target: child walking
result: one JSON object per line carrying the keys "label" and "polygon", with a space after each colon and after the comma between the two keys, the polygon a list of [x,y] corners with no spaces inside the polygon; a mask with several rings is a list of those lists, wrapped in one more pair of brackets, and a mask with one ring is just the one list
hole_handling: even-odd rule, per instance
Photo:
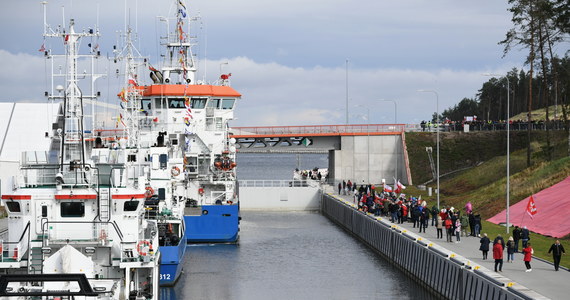
{"label": "child walking", "polygon": [[522,251],[524,255],[524,260],[526,268],[525,272],[531,272],[532,270],[530,263],[532,257],[533,251],[533,249],[530,242],[527,242],[526,246]]}

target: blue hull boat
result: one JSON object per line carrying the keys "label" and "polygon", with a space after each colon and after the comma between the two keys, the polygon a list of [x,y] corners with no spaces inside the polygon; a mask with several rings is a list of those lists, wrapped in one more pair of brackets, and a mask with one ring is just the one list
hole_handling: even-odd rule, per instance
{"label": "blue hull boat", "polygon": [[184,216],[186,227],[186,238],[188,243],[233,243],[237,242],[239,235],[239,205],[201,205],[202,215],[188,215]]}

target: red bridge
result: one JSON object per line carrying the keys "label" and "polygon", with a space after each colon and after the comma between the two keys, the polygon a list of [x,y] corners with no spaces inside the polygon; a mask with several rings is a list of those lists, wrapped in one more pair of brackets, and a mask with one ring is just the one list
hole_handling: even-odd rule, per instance
{"label": "red bridge", "polygon": [[231,127],[231,136],[237,139],[242,138],[254,138],[265,137],[269,138],[276,137],[298,137],[303,136],[307,137],[328,136],[355,136],[378,135],[400,135],[403,131],[417,130],[417,125],[403,124],[353,124],[349,125],[320,125],[298,126],[276,126],[254,127]]}

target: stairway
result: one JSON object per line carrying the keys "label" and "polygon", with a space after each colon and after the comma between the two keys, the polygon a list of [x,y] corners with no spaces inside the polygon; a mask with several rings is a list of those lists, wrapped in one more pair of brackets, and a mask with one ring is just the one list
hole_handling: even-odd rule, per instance
{"label": "stairway", "polygon": [[42,274],[43,270],[43,265],[42,242],[42,237],[38,235],[37,239],[32,241],[30,247],[30,254],[28,258],[28,274]]}

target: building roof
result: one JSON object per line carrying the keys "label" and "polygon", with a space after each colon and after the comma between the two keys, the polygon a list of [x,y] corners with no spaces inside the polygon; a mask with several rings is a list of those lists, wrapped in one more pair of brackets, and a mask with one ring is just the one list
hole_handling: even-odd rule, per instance
{"label": "building roof", "polygon": [[50,139],[45,136],[45,132],[51,132],[52,125],[56,120],[59,107],[59,103],[22,103],[4,102],[0,104],[0,161],[19,161],[21,156],[21,151],[48,151],[50,146]]}

